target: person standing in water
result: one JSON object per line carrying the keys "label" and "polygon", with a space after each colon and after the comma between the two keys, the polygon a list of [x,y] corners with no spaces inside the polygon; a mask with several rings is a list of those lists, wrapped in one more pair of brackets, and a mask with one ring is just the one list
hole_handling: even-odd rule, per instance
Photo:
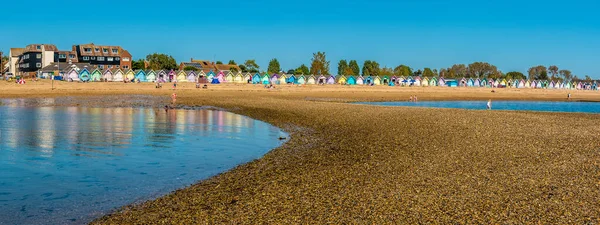
{"label": "person standing in water", "polygon": [[571,93],[568,93],[567,101],[568,100],[572,99],[571,98]]}
{"label": "person standing in water", "polygon": [[175,93],[173,93],[171,97],[172,99],[172,105],[175,105],[176,103],[177,94]]}
{"label": "person standing in water", "polygon": [[489,99],[487,103],[487,110],[491,110],[492,104],[491,99]]}

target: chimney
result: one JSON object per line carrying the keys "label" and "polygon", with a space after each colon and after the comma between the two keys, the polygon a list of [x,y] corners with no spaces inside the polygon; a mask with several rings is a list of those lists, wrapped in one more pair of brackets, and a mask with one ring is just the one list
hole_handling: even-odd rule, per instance
{"label": "chimney", "polygon": [[192,59],[191,57],[190,62],[193,62],[193,58]]}

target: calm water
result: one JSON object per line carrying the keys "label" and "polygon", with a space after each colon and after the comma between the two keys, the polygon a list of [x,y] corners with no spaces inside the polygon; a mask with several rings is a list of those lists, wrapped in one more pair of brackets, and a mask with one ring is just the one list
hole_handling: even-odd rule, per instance
{"label": "calm water", "polygon": [[[532,101],[492,101],[492,110],[516,110],[535,111],[558,112],[571,112],[594,113],[600,113],[600,103],[594,102],[554,102]],[[426,107],[443,108],[457,108],[464,109],[485,110],[486,108],[487,101],[422,101],[417,103],[411,102],[365,102],[359,104],[364,104],[390,106]]]}
{"label": "calm water", "polygon": [[0,224],[78,224],[85,223],[109,211],[124,205],[156,197],[232,168],[239,164],[258,158],[270,150],[282,144],[278,137],[287,135],[269,124],[231,113],[220,111],[199,110],[195,111],[173,110],[118,108],[79,108],[25,107],[5,105],[0,108]]}

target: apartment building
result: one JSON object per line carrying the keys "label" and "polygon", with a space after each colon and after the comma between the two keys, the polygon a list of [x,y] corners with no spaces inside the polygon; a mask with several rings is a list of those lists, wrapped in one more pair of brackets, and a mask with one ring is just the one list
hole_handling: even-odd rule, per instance
{"label": "apartment building", "polygon": [[110,46],[96,45],[93,43],[89,43],[91,44],[75,45],[73,46],[72,51],[76,53],[78,62],[84,63],[88,63],[96,66],[101,69],[131,69],[132,63],[132,57],[130,53],[126,50],[119,46]]}

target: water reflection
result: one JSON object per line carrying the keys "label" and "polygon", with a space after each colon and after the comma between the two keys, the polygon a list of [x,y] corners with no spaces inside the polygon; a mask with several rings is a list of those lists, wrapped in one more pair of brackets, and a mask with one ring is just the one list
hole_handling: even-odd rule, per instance
{"label": "water reflection", "polygon": [[281,144],[277,137],[284,134],[278,129],[268,124],[235,114],[222,111],[200,110],[194,111],[139,108],[26,107],[19,99],[0,106],[0,171],[0,220],[0,224],[54,224],[83,223],[103,212],[142,199],[146,199],[192,183],[258,157]]}

